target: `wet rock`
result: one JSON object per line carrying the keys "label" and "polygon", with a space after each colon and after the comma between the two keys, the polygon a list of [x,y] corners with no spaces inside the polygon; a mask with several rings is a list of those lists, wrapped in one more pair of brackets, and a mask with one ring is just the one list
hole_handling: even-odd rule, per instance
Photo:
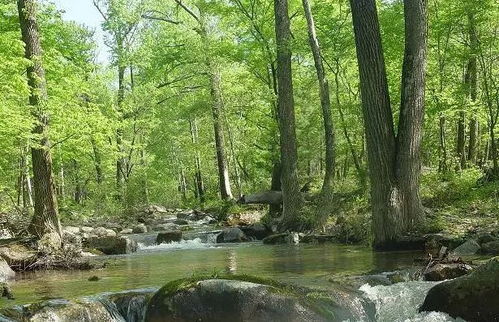
{"label": "wet rock", "polygon": [[21,269],[31,264],[36,261],[37,257],[37,252],[34,250],[24,245],[16,243],[14,243],[1,247],[0,248],[0,258],[3,258],[7,262],[9,266],[15,270]]}
{"label": "wet rock", "polygon": [[450,253],[453,255],[459,256],[468,255],[472,255],[477,254],[481,247],[474,239],[469,239],[469,240],[462,244],[456,248]]}
{"label": "wet rock", "polygon": [[158,224],[152,227],[152,231],[165,231],[178,230],[180,229],[179,225],[172,223],[164,223],[162,224]]}
{"label": "wet rock", "polygon": [[0,258],[0,283],[3,283],[15,277],[15,273],[10,267],[6,261],[2,258]]}
{"label": "wet rock", "polygon": [[128,254],[136,251],[138,246],[136,242],[132,240],[127,237],[122,236],[118,237],[114,236],[108,236],[104,237],[92,237],[87,240],[85,244],[86,248],[91,249],[95,249],[100,251],[107,255]]}
{"label": "wet rock", "polygon": [[48,321],[67,322],[79,321],[80,322],[93,322],[97,321],[102,322],[114,322],[118,320],[110,312],[103,303],[96,301],[78,301],[56,300],[51,300],[45,302],[24,306],[20,312],[11,311],[11,312],[4,313],[7,317],[17,321],[42,322]]}
{"label": "wet rock", "polygon": [[187,225],[189,224],[187,220],[183,219],[176,219],[173,223],[177,225]]}
{"label": "wet rock", "polygon": [[445,280],[452,279],[465,275],[471,272],[473,269],[470,265],[462,263],[455,263],[443,264],[439,263],[432,266],[427,270],[425,271],[424,276],[425,281],[441,281]]}
{"label": "wet rock", "polygon": [[176,231],[172,231],[164,232],[159,233],[156,239],[156,242],[158,245],[164,243],[178,242],[182,240],[182,232],[177,230]]}
{"label": "wet rock", "polygon": [[419,311],[438,311],[447,313],[453,317],[460,317],[468,321],[476,321],[480,322],[497,321],[499,314],[499,257],[496,257],[478,268],[470,274],[448,281],[439,284],[430,289]]}
{"label": "wet rock", "polygon": [[147,228],[145,224],[142,223],[137,225],[132,229],[133,233],[137,234],[142,233],[147,233]]}
{"label": "wet rock", "polygon": [[124,235],[131,234],[133,233],[133,229],[127,228],[129,229],[124,229],[119,232],[119,234]]}
{"label": "wet rock", "polygon": [[216,241],[218,243],[226,243],[241,242],[250,240],[248,238],[242,230],[238,228],[226,228],[217,236]]}
{"label": "wet rock", "polygon": [[263,243],[266,244],[298,244],[300,240],[300,237],[298,233],[279,233],[281,234],[277,234],[271,235],[263,239]]}
{"label": "wet rock", "polygon": [[239,228],[244,232],[247,237],[251,239],[262,240],[266,237],[272,234],[272,231],[266,227],[266,226],[261,223],[256,223],[249,226],[243,226]]}
{"label": "wet rock", "polygon": [[482,247],[482,253],[492,255],[499,255],[499,240],[494,240],[496,241],[491,241],[483,244]]}
{"label": "wet rock", "polygon": [[278,287],[244,281],[219,279],[221,280],[183,281],[174,281],[158,291],[149,302],[146,312],[146,321],[152,322],[167,321],[325,321],[329,319],[320,313],[300,299],[298,295],[281,291]]}

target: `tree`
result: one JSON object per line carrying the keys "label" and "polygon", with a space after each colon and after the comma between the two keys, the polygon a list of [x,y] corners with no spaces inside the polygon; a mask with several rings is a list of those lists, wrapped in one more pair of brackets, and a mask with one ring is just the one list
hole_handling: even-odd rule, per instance
{"label": "tree", "polygon": [[37,4],[35,0],[18,0],[18,6],[19,18],[23,42],[25,43],[25,56],[31,63],[27,70],[28,83],[30,87],[30,96],[29,100],[32,110],[32,114],[35,119],[35,125],[32,131],[38,141],[31,147],[34,179],[34,214],[30,229],[35,235],[39,238],[48,233],[55,233],[61,236],[61,228],[58,211],[58,207],[53,174],[52,167],[51,145],[48,137],[48,122],[49,118],[46,111],[46,107],[48,98],[45,77],[45,73],[42,62],[42,51],[39,38],[36,14],[36,8]]}
{"label": "tree", "polygon": [[375,248],[380,249],[393,247],[401,236],[421,220],[423,213],[419,194],[420,154],[424,108],[425,68],[426,62],[426,1],[412,0],[404,0],[405,32],[405,49],[402,73],[401,102],[397,137],[395,134],[379,24],[375,0],[350,0],[351,5],[361,86],[362,104],[366,134],[371,188],[371,203],[373,220],[374,242]]}
{"label": "tree", "polygon": [[328,81],[326,77],[322,60],[320,45],[316,33],[314,19],[312,13],[311,7],[308,0],[302,0],[307,22],[309,41],[314,60],[317,76],[319,82],[320,98],[321,103],[324,127],[325,145],[325,173],[322,188],[323,193],[327,194],[327,192],[332,190],[332,186],[335,170],[335,145],[333,121],[332,119],[329,86]]}
{"label": "tree", "polygon": [[277,52],[277,70],[278,92],[278,108],[282,173],[281,178],[283,198],[283,229],[289,228],[290,229],[296,228],[298,218],[301,211],[303,202],[300,190],[298,176],[298,162],[295,123],[295,119],[292,76],[291,57],[291,41],[290,20],[288,14],[288,0],[274,0],[275,20],[275,25]]}

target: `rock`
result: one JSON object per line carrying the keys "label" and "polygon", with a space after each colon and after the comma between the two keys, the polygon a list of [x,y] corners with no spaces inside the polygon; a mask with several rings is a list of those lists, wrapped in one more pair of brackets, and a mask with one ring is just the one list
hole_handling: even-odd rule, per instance
{"label": "rock", "polygon": [[477,240],[480,245],[491,242],[496,240],[496,238],[490,233],[482,233],[478,235]]}
{"label": "rock", "polygon": [[427,281],[441,281],[449,279],[453,279],[470,273],[473,269],[471,266],[463,263],[451,263],[447,264],[437,263],[429,268],[424,274],[424,279]]}
{"label": "rock", "polygon": [[0,283],[3,283],[15,277],[15,272],[14,272],[3,258],[0,258]]}
{"label": "rock", "polygon": [[152,322],[169,321],[308,321],[325,321],[329,319],[305,301],[301,301],[299,295],[285,291],[273,286],[237,280],[226,280],[222,279],[216,280],[209,280],[195,281],[181,280],[170,283],[158,291],[150,300],[146,312],[146,321]]}
{"label": "rock", "polygon": [[177,225],[173,223],[165,223],[161,224],[158,224],[152,227],[152,231],[165,231],[178,230],[180,229],[179,225]]}
{"label": "rock", "polygon": [[300,240],[300,237],[298,233],[292,233],[294,232],[290,233],[283,233],[271,235],[263,239],[263,243],[266,244],[298,244]]}
{"label": "rock", "polygon": [[116,232],[114,230],[103,228],[105,227],[99,227],[92,230],[91,235],[94,235],[98,237],[112,237],[116,236]]}
{"label": "rock", "polygon": [[0,240],[6,239],[10,239],[14,237],[14,235],[12,231],[11,231],[7,228],[0,228]]}
{"label": "rock", "polygon": [[266,226],[261,223],[256,223],[249,226],[243,226],[239,228],[244,232],[247,237],[252,239],[261,240],[268,236],[272,234],[272,231],[266,227]]}
{"label": "rock", "polygon": [[107,300],[113,304],[124,319],[124,321],[131,322],[143,322],[148,302],[157,290],[158,289],[144,289],[142,290],[132,291],[128,291],[117,293],[112,294],[108,296]]}
{"label": "rock", "polygon": [[156,238],[156,242],[158,245],[164,243],[178,242],[182,240],[182,232],[180,231],[170,231],[166,232],[160,232]]}
{"label": "rock", "polygon": [[216,241],[218,243],[226,243],[239,242],[248,241],[248,238],[242,230],[238,228],[226,228],[217,236]]}
{"label": "rock", "polygon": [[491,241],[486,243],[482,245],[482,253],[492,255],[499,255],[499,240],[494,240],[496,241]]}
{"label": "rock", "polygon": [[15,269],[21,269],[31,264],[36,261],[37,257],[37,253],[36,251],[25,246],[25,245],[15,243],[1,247],[0,248],[0,258],[2,258],[7,262],[9,266]]}
{"label": "rock", "polygon": [[63,233],[64,232],[68,232],[74,234],[79,234],[81,231],[79,227],[70,226],[66,226],[62,228]]}
{"label": "rock", "polygon": [[84,322],[91,322],[95,321],[104,322],[112,322],[119,321],[119,319],[115,318],[112,313],[108,310],[104,304],[98,301],[87,301],[83,300],[79,301],[55,300],[50,300],[48,301],[24,306],[22,311],[18,313],[22,316],[11,316],[7,313],[7,317],[17,321],[42,322],[48,321],[61,322],[71,322],[75,321]]}
{"label": "rock", "polygon": [[176,214],[178,220],[179,219],[192,219],[190,218],[194,215],[194,211],[192,210],[189,210],[185,211],[181,211]]}
{"label": "rock", "polygon": [[147,233],[147,228],[145,224],[141,223],[142,224],[139,224],[133,227],[132,231],[134,232],[132,233],[138,234],[143,233]]}
{"label": "rock", "polygon": [[82,250],[82,237],[76,234],[71,233],[67,231],[63,232],[62,244],[62,248],[66,255],[67,254],[81,254]]}
{"label": "rock", "polygon": [[434,234],[428,234],[424,236],[425,243],[424,248],[426,253],[437,254],[439,250],[443,247],[445,247],[449,249],[453,249],[458,246],[465,242],[465,241],[462,237],[458,237],[451,235],[440,233],[436,233]]}
{"label": "rock", "polygon": [[473,239],[469,239],[469,240],[462,244],[456,248],[450,253],[453,255],[459,256],[468,255],[473,255],[477,253],[480,249],[481,248],[479,244]]}
{"label": "rock", "polygon": [[114,236],[107,236],[105,237],[92,237],[87,240],[85,246],[89,249],[96,249],[108,255],[124,254],[128,254],[136,251],[138,246],[136,242],[132,240],[127,237],[122,236],[118,237]]}
{"label": "rock", "polygon": [[246,226],[261,222],[262,217],[264,216],[264,212],[260,211],[247,211],[235,214],[230,214],[226,220],[229,225],[236,225],[240,226],[242,225]]}
{"label": "rock", "polygon": [[187,220],[183,219],[176,219],[173,223],[177,225],[187,225],[189,224]]}
{"label": "rock", "polygon": [[124,229],[119,232],[119,234],[124,235],[128,234],[132,234],[133,233],[133,229],[129,229],[131,228],[127,229]]}
{"label": "rock", "polygon": [[453,317],[460,317],[468,321],[486,322],[487,321],[497,321],[499,314],[499,256],[476,269],[470,274],[448,281],[439,284],[430,289],[419,311],[438,311],[447,313]]}
{"label": "rock", "polygon": [[92,233],[94,229],[93,227],[83,226],[84,227],[80,227],[80,232],[83,233],[91,234]]}

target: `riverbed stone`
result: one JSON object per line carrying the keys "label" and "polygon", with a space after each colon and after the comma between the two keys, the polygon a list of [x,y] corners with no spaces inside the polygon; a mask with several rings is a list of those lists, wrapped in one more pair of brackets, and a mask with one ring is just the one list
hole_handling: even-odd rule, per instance
{"label": "riverbed stone", "polygon": [[0,283],[3,283],[14,278],[15,278],[15,273],[8,264],[3,258],[0,258]]}
{"label": "riverbed stone", "polygon": [[156,242],[158,245],[164,243],[178,242],[182,240],[182,231],[176,230],[171,230],[173,231],[161,232],[159,233],[156,239]]}
{"label": "riverbed stone", "polygon": [[83,233],[91,234],[93,232],[94,228],[92,227],[87,226],[83,226],[81,227],[80,228],[80,232]]}
{"label": "riverbed stone", "polygon": [[467,255],[472,255],[477,254],[480,249],[480,245],[477,241],[473,239],[469,239],[469,240],[459,246],[452,251],[452,255],[460,256]]}
{"label": "riverbed stone", "polygon": [[214,279],[200,281],[182,280],[171,282],[157,292],[149,302],[146,312],[146,321],[152,322],[173,321],[328,321],[327,317],[320,313],[300,299],[295,293],[288,292],[273,286],[237,280]]}
{"label": "riverbed stone", "polygon": [[226,228],[217,236],[216,241],[218,243],[230,243],[247,241],[249,240],[248,238],[242,230],[238,228]]}
{"label": "riverbed stone", "polygon": [[497,321],[499,318],[499,257],[495,257],[469,274],[458,278],[440,283],[430,289],[419,311],[438,311],[447,313],[453,317],[460,317],[468,321],[486,322],[491,321]]}
{"label": "riverbed stone", "polygon": [[143,233],[147,233],[147,226],[144,224],[142,223],[137,225],[132,228],[133,233],[138,234]]}
{"label": "riverbed stone", "polygon": [[173,223],[177,225],[187,225],[190,223],[187,220],[183,219],[176,219]]}
{"label": "riverbed stone", "polygon": [[239,227],[245,234],[248,238],[259,240],[263,240],[266,237],[272,234],[272,231],[263,224],[259,222],[260,223],[255,223],[248,226],[243,226]]}
{"label": "riverbed stone", "polygon": [[74,234],[79,234],[80,232],[80,227],[70,226],[66,226],[62,228],[63,233],[64,232],[68,232]]}
{"label": "riverbed stone", "polygon": [[98,227],[94,229],[93,229],[91,233],[91,235],[94,235],[100,237],[114,237],[117,235],[115,231],[114,230],[102,227]]}
{"label": "riverbed stone", "polygon": [[136,251],[138,247],[137,243],[127,237],[123,236],[107,236],[103,237],[92,237],[87,240],[85,244],[87,249],[95,249],[100,251],[107,255],[128,254]]}
{"label": "riverbed stone", "polygon": [[131,234],[133,233],[133,229],[129,228],[128,228],[121,230],[119,233],[119,234],[124,235]]}
{"label": "riverbed stone", "polygon": [[432,266],[425,271],[424,276],[425,281],[441,281],[456,278],[470,273],[474,269],[470,265],[463,263],[449,263],[447,264],[443,263],[439,263]]}
{"label": "riverbed stone", "polygon": [[180,228],[180,226],[176,224],[172,223],[160,223],[162,224],[158,224],[152,227],[151,231],[166,231],[179,230]]}
{"label": "riverbed stone", "polygon": [[483,244],[481,249],[482,253],[492,255],[499,255],[499,240],[494,240],[496,241],[491,241]]}

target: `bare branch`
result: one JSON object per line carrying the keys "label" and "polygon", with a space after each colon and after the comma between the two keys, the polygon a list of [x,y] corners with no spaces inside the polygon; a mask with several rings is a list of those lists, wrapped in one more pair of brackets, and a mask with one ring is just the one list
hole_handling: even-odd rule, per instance
{"label": "bare branch", "polygon": [[200,19],[193,11],[193,10],[188,7],[184,4],[183,4],[181,0],[173,0],[190,15],[200,24],[201,24],[201,20]]}
{"label": "bare branch", "polygon": [[93,0],[93,4],[99,12],[106,22],[108,19],[108,17],[107,16],[100,7],[97,2],[97,0]]}

